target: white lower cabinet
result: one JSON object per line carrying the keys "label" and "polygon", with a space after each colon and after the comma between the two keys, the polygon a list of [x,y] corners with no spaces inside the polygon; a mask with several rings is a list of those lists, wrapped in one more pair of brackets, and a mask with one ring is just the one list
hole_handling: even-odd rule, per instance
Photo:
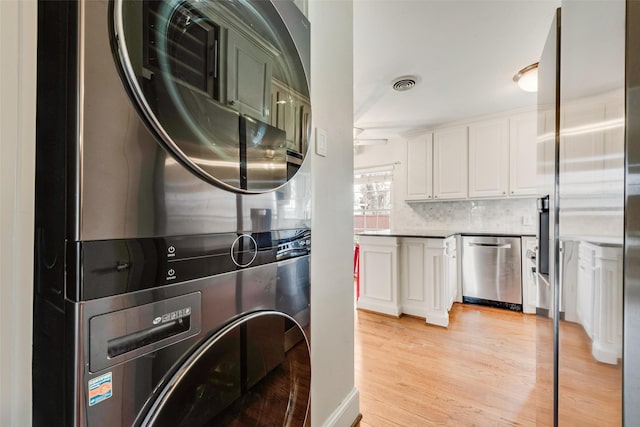
{"label": "white lower cabinet", "polygon": [[448,288],[447,273],[448,265],[445,256],[445,240],[438,238],[401,238],[400,243],[401,272],[400,277],[400,312],[426,318],[426,323],[447,327],[449,320],[448,311],[451,305],[450,297],[451,293]]}
{"label": "white lower cabinet", "polygon": [[400,241],[401,275],[400,295],[401,307],[402,312],[408,314],[422,317],[426,317],[426,300],[425,285],[428,275],[426,271],[427,239],[407,238]]}
{"label": "white lower cabinet", "polygon": [[398,296],[398,238],[389,236],[360,236],[359,242],[360,250],[360,296],[357,303],[358,308],[396,316],[401,314]]}

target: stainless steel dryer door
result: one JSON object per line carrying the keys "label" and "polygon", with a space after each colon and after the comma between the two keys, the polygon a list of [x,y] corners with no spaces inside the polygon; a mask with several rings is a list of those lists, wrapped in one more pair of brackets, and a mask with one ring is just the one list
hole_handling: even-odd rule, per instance
{"label": "stainless steel dryer door", "polygon": [[202,179],[225,189],[246,193],[258,193],[275,189],[287,182],[287,151],[306,155],[310,128],[310,102],[306,60],[308,49],[308,35],[298,38],[298,33],[308,33],[308,22],[292,3],[257,0],[224,1],[220,0],[115,0],[112,16],[113,46],[122,79],[139,111],[156,137],[175,158]]}
{"label": "stainless steel dryer door", "polygon": [[[187,426],[191,427],[204,426],[308,426],[309,395],[311,378],[309,346],[301,328],[287,315],[273,310],[250,314],[232,323],[203,343],[175,372],[165,386],[142,421],[141,426]],[[291,347],[285,344],[285,330],[292,321],[300,331],[300,340]]]}

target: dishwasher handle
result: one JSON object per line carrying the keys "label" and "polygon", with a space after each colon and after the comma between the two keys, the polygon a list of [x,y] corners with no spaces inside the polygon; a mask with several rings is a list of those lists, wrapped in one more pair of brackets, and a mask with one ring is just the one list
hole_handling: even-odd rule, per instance
{"label": "dishwasher handle", "polygon": [[468,246],[481,247],[493,248],[498,249],[510,249],[512,244],[508,243],[484,243],[474,242],[470,242],[469,241]]}

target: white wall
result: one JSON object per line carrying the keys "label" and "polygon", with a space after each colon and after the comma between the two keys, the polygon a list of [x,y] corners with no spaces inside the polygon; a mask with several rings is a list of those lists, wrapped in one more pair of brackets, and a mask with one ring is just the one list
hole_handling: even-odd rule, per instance
{"label": "white wall", "polygon": [[35,132],[36,42],[37,8],[34,0],[2,0],[0,5],[0,98],[0,165],[0,301],[2,305],[0,312],[0,426],[31,426],[31,358],[32,324],[33,256],[33,243],[35,152]]}
{"label": "white wall", "polygon": [[311,23],[311,79],[313,122],[315,126],[325,130],[328,137],[328,157],[312,156],[313,190],[311,282],[312,324],[311,340],[312,362],[312,426],[350,426],[359,412],[358,393],[354,386],[354,316],[352,256],[352,199],[353,163],[352,135],[353,119],[353,70],[352,49],[353,5],[351,0],[310,0],[309,5],[309,16]]}

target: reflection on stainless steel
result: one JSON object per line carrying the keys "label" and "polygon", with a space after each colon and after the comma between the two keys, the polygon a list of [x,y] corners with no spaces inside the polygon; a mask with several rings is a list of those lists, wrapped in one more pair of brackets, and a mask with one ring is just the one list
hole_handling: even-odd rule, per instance
{"label": "reflection on stainless steel", "polygon": [[[537,170],[539,182],[538,193],[549,195],[547,211],[543,219],[547,220],[547,227],[539,227],[538,233],[546,233],[538,236],[538,250],[547,252],[538,254],[536,318],[536,420],[537,425],[557,425],[558,410],[557,405],[557,328],[554,308],[555,292],[553,279],[555,272],[554,232],[557,215],[555,210],[556,174],[556,150],[558,138],[559,76],[559,67],[561,16],[559,8],[551,25],[538,67],[538,111]],[[541,262],[546,259],[547,272],[540,272]],[[541,210],[545,210],[544,201],[542,201]]]}
{"label": "reflection on stainless steel", "polygon": [[285,132],[265,123],[243,116],[240,120],[241,184],[242,188],[254,191],[267,190],[278,187],[287,181],[286,162]]}
{"label": "reflection on stainless steel", "polygon": [[269,311],[252,314],[230,324],[205,342],[178,368],[160,394],[141,425],[146,426],[206,425],[226,426],[239,425],[289,425],[304,426],[306,422],[310,388],[309,351],[307,341],[303,340],[285,353],[284,342],[284,323],[293,319],[278,312]]}
{"label": "reflection on stainless steel", "polygon": [[[551,199],[554,228],[549,278],[554,302],[548,315],[553,318],[556,341],[554,348],[554,396],[555,414],[554,425],[621,424],[622,390],[621,371],[618,367],[622,355],[623,257],[622,246],[624,227],[624,88],[625,0],[584,2],[576,0],[562,0],[562,34],[558,68],[560,76],[556,82],[551,79],[540,85],[543,94],[560,93],[560,105],[551,113],[559,124],[559,136],[556,140],[553,180],[549,178],[551,150],[542,149],[541,161],[547,184],[555,181]],[[541,66],[555,67],[554,58],[541,59]],[[547,359],[539,353],[538,366],[549,366]],[[588,408],[578,406],[581,401],[589,401]],[[540,108],[541,115],[549,115],[549,109]],[[550,135],[548,127],[538,135]],[[592,392],[607,389],[605,394]],[[544,301],[537,303],[545,309]]]}
{"label": "reflection on stainless steel", "polygon": [[[296,328],[302,328],[302,353],[295,349],[283,359],[269,365],[276,367],[298,383],[286,381],[287,397],[293,390],[290,386],[302,387],[290,403],[306,409],[295,414],[304,418],[308,404],[309,354],[307,338],[309,323],[309,257],[306,256],[240,271],[236,273],[213,276],[181,283],[177,285],[103,298],[82,303],[76,326],[77,330],[86,332],[78,337],[76,359],[79,366],[84,367],[74,387],[78,393],[87,393],[87,381],[111,371],[114,386],[123,387],[130,392],[117,394],[102,403],[80,409],[87,425],[100,425],[101,419],[113,419],[116,413],[120,425],[138,425],[152,406],[163,405],[173,408],[180,403],[185,396],[176,395],[172,383],[166,384],[165,373],[172,373],[176,382],[185,377],[184,385],[191,384],[189,378],[202,380],[203,374],[200,368],[190,372],[186,356],[194,351],[204,357],[221,356],[220,364],[227,369],[219,373],[229,379],[230,383],[218,383],[219,377],[200,390],[204,404],[210,393],[232,393],[239,400],[229,408],[240,418],[244,408],[256,403],[251,400],[253,387],[247,386],[243,389],[240,378],[233,380],[234,372],[231,368],[240,362],[235,356],[241,348],[227,354],[228,340],[219,341],[221,327],[236,318],[240,324],[253,317],[255,328],[267,328],[269,340],[247,347],[248,363],[278,352],[283,353],[286,327],[281,319],[279,329],[273,330],[273,317],[262,323],[263,314],[271,311]],[[132,350],[109,362],[106,369],[90,369],[97,361],[109,360],[106,354],[98,354],[99,350],[107,353],[109,340],[153,328],[154,318],[174,313],[178,316],[187,308],[191,308],[191,328],[189,332],[147,341],[134,346]],[[200,407],[197,402],[190,416],[214,416],[206,406]],[[172,418],[160,417],[154,425],[191,425],[174,423]],[[272,420],[264,418],[252,425],[273,425]],[[254,374],[252,384],[256,384],[263,374]],[[131,405],[126,412],[121,404],[126,400]],[[169,402],[154,404],[157,396]],[[281,416],[279,426],[286,417],[284,412],[276,415]],[[245,399],[240,398],[242,389],[248,393]],[[272,401],[279,408],[283,401]],[[271,377],[265,377],[267,382],[276,380]],[[147,418],[158,415],[152,412]],[[273,391],[263,390],[267,395]]]}
{"label": "reflection on stainless steel", "polygon": [[624,370],[623,393],[623,419],[626,425],[631,425],[636,420],[640,419],[640,366],[637,362],[640,358],[640,287],[640,142],[639,124],[640,120],[640,72],[640,29],[637,23],[640,18],[640,6],[638,2],[628,1],[627,9],[626,33],[627,37],[626,54],[626,105],[625,196],[624,268],[624,347],[623,366]]}
{"label": "reflection on stainless steel", "polygon": [[520,237],[462,236],[462,293],[464,302],[471,302],[476,301],[490,303],[505,303],[504,306],[520,311],[522,310],[521,250]]}
{"label": "reflection on stainless steel", "polygon": [[[268,191],[282,186],[288,178],[280,173],[283,168],[264,169],[260,175],[243,172],[253,169],[252,162],[264,163],[263,155],[255,156],[242,148],[253,146],[244,140],[243,119],[250,117],[254,120],[271,123],[284,129],[272,143],[284,150],[290,137],[302,143],[295,146],[304,157],[309,136],[308,116],[310,108],[307,69],[304,64],[305,52],[300,53],[287,28],[277,23],[282,19],[271,2],[252,2],[188,1],[173,3],[158,1],[144,2],[117,0],[113,10],[118,58],[121,64],[121,72],[155,135],[175,157],[201,178],[224,189],[250,193]],[[279,82],[281,92],[296,93],[301,103],[284,109],[294,116],[283,122],[277,117],[280,105],[275,101],[276,111],[272,111],[272,79]],[[285,166],[284,156],[272,157],[271,162]],[[214,161],[195,162],[193,156]],[[295,122],[292,136],[286,131]]]}
{"label": "reflection on stainless steel", "polygon": [[[153,134],[147,128],[124,90],[112,57],[102,54],[109,42],[106,15],[108,5],[100,2],[86,2],[86,25],[93,30],[87,36],[83,50],[87,69],[82,71],[84,85],[83,126],[85,130],[81,161],[85,172],[80,176],[79,213],[81,217],[78,240],[89,240],[160,235],[214,233],[236,230],[236,196],[207,183],[191,172],[159,146]],[[242,196],[244,224],[250,224],[250,208],[261,207],[271,209],[273,229],[309,226],[310,206],[307,200],[310,192],[309,165],[306,161],[292,180],[278,190],[260,195]],[[221,145],[223,156],[215,158],[199,145],[182,145],[185,155],[193,156],[193,163],[215,168],[230,182],[240,182],[239,166],[233,159],[233,148]],[[218,111],[211,124],[216,124],[216,117],[235,117],[237,130],[238,113],[234,113],[227,107],[210,100],[205,105]],[[212,134],[226,135],[233,130],[216,125]],[[194,105],[202,98],[198,91],[192,91]],[[104,126],[105,117],[120,126]],[[274,170],[281,176],[283,170],[279,167]],[[281,156],[282,167],[287,164]]]}
{"label": "reflection on stainless steel", "polygon": [[[622,246],[624,207],[624,95],[625,1],[591,2],[564,0],[562,4],[563,13],[561,69],[560,144],[559,175],[559,236],[563,248],[558,260],[562,261],[559,282],[564,312],[560,333],[559,366],[572,366],[572,370],[560,369],[559,380],[559,424],[584,424],[594,419],[604,420],[612,425],[622,425],[622,378],[616,366],[622,356]],[[577,324],[585,333],[583,337],[587,359],[612,366],[604,376],[595,374],[597,369],[593,364],[579,365],[577,356],[570,350],[576,345],[573,336],[562,331]],[[576,414],[575,402],[586,398],[590,400],[588,416]],[[607,397],[593,397],[588,390],[607,386]],[[594,64],[585,72],[584,66],[588,63]]]}

